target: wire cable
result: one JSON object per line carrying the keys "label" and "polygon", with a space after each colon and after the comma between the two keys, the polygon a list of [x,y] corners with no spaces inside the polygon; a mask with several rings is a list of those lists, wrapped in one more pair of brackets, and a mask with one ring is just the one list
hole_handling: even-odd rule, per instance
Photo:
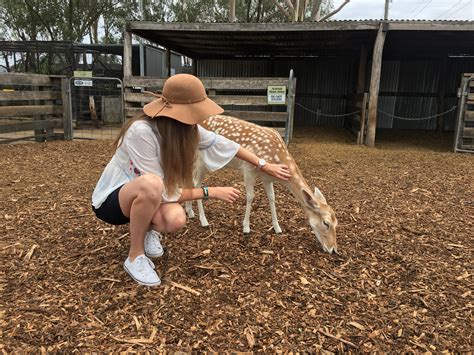
{"label": "wire cable", "polygon": [[392,118],[396,118],[401,120],[412,121],[426,120],[441,116],[451,112],[455,110],[458,107],[455,105],[448,110],[444,112],[429,116],[423,117],[403,117],[391,114],[380,109],[377,109],[378,112],[388,116]]}
{"label": "wire cable", "polygon": [[472,5],[472,0],[471,1],[467,3],[463,6],[460,8],[455,12],[448,17],[451,17],[455,15],[465,8],[470,5]]}
{"label": "wire cable", "polygon": [[425,6],[422,7],[414,16],[415,19],[433,0],[429,0],[425,5]]}
{"label": "wire cable", "polygon": [[447,10],[443,12],[443,13],[436,18],[436,19],[440,19],[441,17],[445,15],[453,9],[459,4],[463,1],[461,0],[458,1],[452,6]]}

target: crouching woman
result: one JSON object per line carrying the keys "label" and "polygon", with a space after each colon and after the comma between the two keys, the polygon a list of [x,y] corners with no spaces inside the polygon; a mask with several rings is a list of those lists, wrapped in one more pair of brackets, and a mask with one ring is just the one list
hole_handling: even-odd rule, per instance
{"label": "crouching woman", "polygon": [[179,74],[170,78],[165,82],[162,95],[158,95],[154,101],[144,106],[143,113],[126,123],[122,129],[116,141],[116,151],[100,177],[92,196],[92,208],[99,219],[114,225],[129,224],[130,234],[130,249],[123,268],[137,283],[148,286],[158,286],[161,282],[149,257],[158,257],[164,254],[160,240],[162,232],[176,232],[183,228],[186,222],[186,216],[181,202],[200,199],[216,199],[232,203],[238,199],[240,192],[232,187],[215,187],[193,188],[192,176],[194,163],[199,149],[202,154],[202,159],[210,171],[224,167],[235,156],[252,164],[273,176],[285,180],[291,178],[287,166],[276,164],[267,164],[256,156],[236,143],[199,126],[200,122],[213,115],[222,113],[223,109],[207,97],[203,84],[197,77],[187,74]]}

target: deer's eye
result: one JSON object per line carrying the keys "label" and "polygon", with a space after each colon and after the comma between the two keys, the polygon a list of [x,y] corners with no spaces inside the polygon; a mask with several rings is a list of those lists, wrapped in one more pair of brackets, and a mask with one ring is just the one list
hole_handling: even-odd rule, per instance
{"label": "deer's eye", "polygon": [[329,222],[325,220],[323,220],[324,227],[325,226],[328,230],[330,227],[330,222]]}

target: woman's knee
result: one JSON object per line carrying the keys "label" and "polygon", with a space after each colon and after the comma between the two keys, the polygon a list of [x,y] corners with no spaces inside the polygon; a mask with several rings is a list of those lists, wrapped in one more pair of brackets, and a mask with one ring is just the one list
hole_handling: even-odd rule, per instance
{"label": "woman's knee", "polygon": [[137,178],[138,190],[138,195],[142,195],[140,196],[154,201],[160,201],[163,189],[163,181],[159,176],[151,174],[147,174]]}
{"label": "woman's knee", "polygon": [[179,230],[183,229],[186,224],[186,214],[183,208],[180,206],[179,210],[176,213],[176,215],[171,224],[171,230],[172,228],[174,232],[181,231]]}
{"label": "woman's knee", "polygon": [[153,223],[158,231],[160,231],[172,233],[180,231],[185,226],[186,222],[186,215],[184,209],[178,204],[167,204],[160,209],[155,216]]}

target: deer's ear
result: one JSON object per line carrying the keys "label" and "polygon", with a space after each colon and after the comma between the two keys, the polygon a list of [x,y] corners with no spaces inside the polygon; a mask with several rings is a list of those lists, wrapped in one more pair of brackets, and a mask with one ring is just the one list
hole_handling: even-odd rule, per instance
{"label": "deer's ear", "polygon": [[305,204],[309,207],[313,209],[315,209],[319,208],[318,204],[317,203],[314,199],[312,195],[308,192],[306,190],[302,189],[302,193]]}
{"label": "deer's ear", "polygon": [[327,204],[325,197],[323,195],[320,190],[316,187],[314,189],[314,194],[316,198],[325,204]]}

